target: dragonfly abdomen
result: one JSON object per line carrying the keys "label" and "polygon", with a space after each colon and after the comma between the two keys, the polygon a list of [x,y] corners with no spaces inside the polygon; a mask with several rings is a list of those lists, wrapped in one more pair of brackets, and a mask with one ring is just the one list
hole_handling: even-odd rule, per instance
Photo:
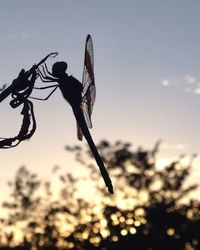
{"label": "dragonfly abdomen", "polygon": [[75,116],[77,122],[90,148],[96,161],[97,165],[98,165],[102,176],[107,187],[109,192],[112,194],[114,193],[112,183],[107,171],[95,145],[92,138],[88,128],[83,114],[80,107],[75,106],[73,107],[72,105],[73,112]]}

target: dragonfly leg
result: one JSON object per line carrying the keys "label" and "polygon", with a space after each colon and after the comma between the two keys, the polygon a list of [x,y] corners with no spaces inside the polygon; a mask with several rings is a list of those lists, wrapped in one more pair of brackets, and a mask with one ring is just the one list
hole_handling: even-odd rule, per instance
{"label": "dragonfly leg", "polygon": [[59,87],[59,85],[57,84],[55,85],[51,85],[43,87],[34,87],[34,89],[40,89],[41,90],[54,87]]}
{"label": "dragonfly leg", "polygon": [[[32,99],[44,101],[49,99],[49,98],[55,91],[58,87],[60,85],[53,85],[56,86],[53,90],[54,91],[51,91],[49,95],[45,98],[29,97],[31,99]],[[50,86],[42,88],[37,88],[40,89],[44,89],[49,87],[53,87],[54,86]]]}
{"label": "dragonfly leg", "polygon": [[43,72],[43,74],[46,78],[57,81],[58,79],[59,78],[55,78],[49,71],[46,64],[44,65],[46,66],[41,65]]}
{"label": "dragonfly leg", "polygon": [[[55,78],[49,77],[43,72],[38,68],[38,72],[40,79],[44,82],[56,82],[57,80]],[[43,65],[42,68],[43,70]]]}
{"label": "dragonfly leg", "polygon": [[49,71],[47,66],[45,62],[44,64],[44,66],[46,73],[48,73],[51,77],[55,78],[51,72]]}

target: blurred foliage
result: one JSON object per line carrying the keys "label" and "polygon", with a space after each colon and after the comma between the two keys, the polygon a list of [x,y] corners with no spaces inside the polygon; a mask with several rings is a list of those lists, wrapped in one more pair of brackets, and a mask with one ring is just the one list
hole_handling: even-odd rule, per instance
{"label": "blurred foliage", "polygon": [[[197,189],[197,184],[186,185],[186,181],[190,175],[193,161],[195,156],[192,156],[189,163],[185,164],[182,156],[162,168],[157,167],[157,158],[160,142],[156,143],[152,150],[145,150],[141,148],[133,150],[131,144],[119,141],[113,144],[102,140],[97,147],[106,165],[114,185],[115,196],[109,195],[100,176],[99,171],[93,160],[89,150],[84,151],[81,147],[66,147],[67,151],[73,153],[77,161],[88,168],[88,178],[75,177],[70,174],[60,174],[58,166],[53,169],[53,173],[58,179],[60,184],[59,195],[55,196],[53,183],[41,179],[35,174],[30,173],[25,166],[19,169],[14,180],[8,184],[12,190],[9,201],[3,203],[4,208],[8,210],[8,216],[0,220],[0,240],[2,248],[7,249],[13,247],[13,249],[80,249],[115,250],[128,249],[147,250],[181,250],[200,249],[200,201],[189,199],[189,194]],[[80,182],[84,182],[84,186],[88,186],[92,182],[90,193],[80,196],[81,190]]]}

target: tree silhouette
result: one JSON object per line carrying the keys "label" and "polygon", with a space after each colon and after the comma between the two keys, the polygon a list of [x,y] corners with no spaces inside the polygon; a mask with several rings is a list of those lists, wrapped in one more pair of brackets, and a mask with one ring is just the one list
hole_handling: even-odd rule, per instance
{"label": "tree silhouette", "polygon": [[[88,179],[76,178],[70,174],[60,175],[59,170],[54,169],[54,175],[57,175],[61,185],[59,197],[54,196],[51,182],[39,179],[37,175],[31,173],[23,166],[17,173],[14,181],[10,183],[12,190],[10,202],[4,202],[4,206],[9,212],[8,218],[2,219],[1,224],[7,227],[20,225],[22,238],[18,245],[18,249],[66,249],[92,249],[119,250],[124,249],[159,250],[200,249],[200,213],[200,201],[187,198],[189,194],[197,189],[197,184],[184,185],[191,172],[194,155],[188,164],[183,163],[183,156],[160,169],[156,164],[160,142],[156,143],[152,150],[144,150],[140,148],[132,150],[132,144],[119,141],[113,144],[102,140],[97,147],[114,183],[115,196],[109,196],[89,151],[76,146],[72,147],[67,146],[66,149],[75,155],[76,160],[87,167],[89,172]],[[85,185],[89,184],[90,179],[94,185],[93,195],[91,201],[86,197],[77,196],[79,189],[79,181],[85,181]],[[6,247],[16,245],[16,231],[1,231],[2,237],[6,238]]]}
{"label": "tree silhouette", "polygon": [[[120,194],[121,199],[126,200],[132,200],[133,205],[126,209],[120,208],[117,203],[111,202],[105,204],[103,212],[105,218],[107,222],[107,229],[109,232],[107,237],[101,234],[97,236],[96,243],[97,249],[122,249],[124,246],[127,249],[133,249],[133,245],[137,249],[198,249],[200,237],[198,233],[199,231],[199,201],[190,200],[188,204],[182,203],[183,199],[198,186],[194,184],[184,187],[185,182],[189,176],[192,166],[192,162],[195,156],[191,156],[191,160],[188,165],[183,164],[182,156],[177,160],[172,162],[161,170],[156,167],[156,156],[161,142],[157,142],[152,150],[146,151],[140,148],[133,153],[130,143],[117,142],[113,145],[106,141],[102,141],[98,147],[104,161],[112,177],[115,176],[117,182],[114,182],[115,193]],[[82,249],[94,249],[91,239],[85,248],[86,241],[81,242]],[[85,157],[81,157],[80,148],[74,148],[73,152],[75,152],[78,160],[82,162]],[[91,175],[95,182],[98,174],[94,166],[90,165]],[[105,195],[105,190],[98,186],[98,190]],[[82,225],[81,233],[83,233],[86,225]],[[92,223],[88,228],[95,228]],[[78,229],[80,230],[80,224]]]}

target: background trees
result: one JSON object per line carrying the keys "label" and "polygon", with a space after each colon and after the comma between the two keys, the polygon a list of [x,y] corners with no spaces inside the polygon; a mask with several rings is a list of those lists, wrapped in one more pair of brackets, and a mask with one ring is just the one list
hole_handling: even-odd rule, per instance
{"label": "background trees", "polygon": [[[197,189],[197,184],[192,184],[186,187],[185,183],[191,171],[193,156],[188,164],[184,164],[182,157],[159,170],[155,164],[160,142],[156,143],[153,149],[149,150],[138,149],[133,151],[130,143],[119,141],[113,144],[106,141],[100,141],[98,148],[107,167],[114,184],[115,196],[109,196],[96,166],[92,161],[90,152],[78,147],[66,147],[66,149],[75,155],[76,160],[87,167],[89,172],[87,179],[75,177],[69,174],[60,175],[58,169],[53,169],[60,182],[60,189],[59,196],[55,196],[53,192],[52,183],[40,179],[36,174],[32,174],[24,167],[17,172],[15,180],[10,183],[12,191],[9,201],[4,203],[4,207],[9,211],[8,218],[4,218],[1,222],[5,230],[1,230],[2,244],[9,246],[17,245],[26,249],[114,249],[154,249],[162,250],[185,249],[199,249],[200,245],[200,217],[199,212],[200,204],[198,200],[186,199],[189,193]],[[92,190],[90,194],[79,195],[80,183],[91,186]]]}

